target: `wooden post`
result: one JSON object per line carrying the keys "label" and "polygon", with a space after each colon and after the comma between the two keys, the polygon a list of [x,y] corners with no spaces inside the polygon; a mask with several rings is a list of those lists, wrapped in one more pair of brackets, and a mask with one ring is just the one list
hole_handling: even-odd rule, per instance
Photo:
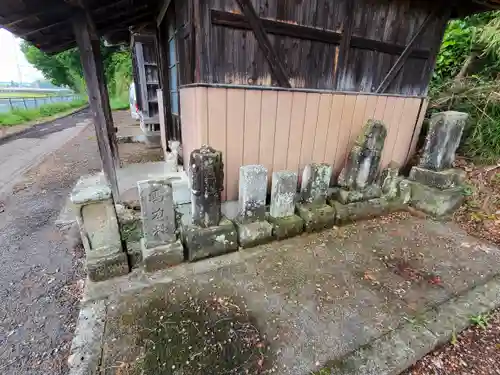
{"label": "wooden post", "polygon": [[348,61],[354,24],[354,10],[355,12],[353,1],[347,1],[345,4],[346,10],[342,34],[341,42],[339,47],[339,51],[336,69],[335,74],[335,81],[334,85],[337,91],[344,88],[345,80],[349,66],[348,65]]}
{"label": "wooden post", "polygon": [[118,149],[109,100],[104,71],[101,59],[100,45],[100,41],[95,29],[95,26],[88,11],[86,10],[78,10],[72,21],[75,36],[80,53],[84,76],[86,83],[90,106],[92,112],[103,170],[107,180],[111,187],[115,200],[119,199],[118,183],[115,169],[119,167]]}

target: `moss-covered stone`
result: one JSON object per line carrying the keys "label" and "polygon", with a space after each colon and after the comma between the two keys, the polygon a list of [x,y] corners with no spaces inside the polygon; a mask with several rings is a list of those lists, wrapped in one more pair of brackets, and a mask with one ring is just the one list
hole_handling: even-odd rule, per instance
{"label": "moss-covered stone", "polygon": [[264,220],[260,220],[249,223],[245,223],[245,224],[237,222],[236,224],[238,233],[238,239],[239,245],[243,248],[248,248],[253,247],[271,242],[273,239],[273,226],[268,222]]}
{"label": "moss-covered stone", "polygon": [[126,245],[126,251],[128,255],[129,263],[129,264],[132,269],[140,266],[143,258],[142,257],[142,252],[141,245],[140,241],[138,242],[127,242]]}
{"label": "moss-covered stone", "polygon": [[335,223],[335,209],[332,207],[325,204],[321,205],[313,204],[305,204],[299,203],[296,208],[299,216],[303,219],[304,223],[304,227],[306,232],[314,232],[333,227]]}
{"label": "moss-covered stone", "polygon": [[344,204],[352,203],[356,202],[365,201],[370,199],[379,198],[382,194],[381,188],[378,186],[373,184],[362,189],[350,190],[339,188],[333,190],[332,199],[336,200]]}
{"label": "moss-covered stone", "polygon": [[93,257],[87,258],[86,265],[89,279],[96,282],[106,280],[115,277],[124,275],[129,272],[129,267],[127,255],[125,252],[121,252],[110,255],[101,257]]}
{"label": "moss-covered stone", "polygon": [[143,235],[141,216],[139,211],[128,208],[121,205],[116,205],[116,210],[120,228],[121,237],[122,241],[129,242],[139,242]]}
{"label": "moss-covered stone", "polygon": [[367,219],[385,215],[392,212],[404,210],[405,209],[405,205],[398,201],[392,201],[385,198],[378,198],[365,201],[346,204],[341,204],[339,201],[331,200],[328,202],[335,208],[336,214],[336,224],[344,224],[359,220]]}
{"label": "moss-covered stone", "polygon": [[184,261],[184,250],[180,241],[173,242],[173,243],[152,248],[147,248],[143,239],[141,242],[143,264],[146,272],[154,272],[158,270],[165,269],[179,264]]}
{"label": "moss-covered stone", "polygon": [[304,221],[300,217],[296,215],[279,218],[274,218],[268,215],[268,220],[273,226],[273,235],[277,240],[281,240],[299,235],[304,231]]}
{"label": "moss-covered stone", "polygon": [[454,212],[462,204],[464,199],[463,190],[461,186],[448,189],[439,189],[432,187],[413,181],[405,180],[403,183],[407,190],[409,189],[411,195],[410,200],[410,205],[415,208],[437,218],[445,218]]}
{"label": "moss-covered stone", "polygon": [[446,189],[461,185],[465,181],[466,175],[464,170],[458,169],[449,169],[438,171],[423,168],[419,167],[413,167],[411,171],[410,170],[409,180],[415,181],[431,187],[442,189]]}
{"label": "moss-covered stone", "polygon": [[226,253],[238,250],[238,238],[236,229],[233,223],[224,217],[218,226],[205,228],[192,225],[184,226],[182,228],[182,240],[187,252],[187,258],[189,261],[193,261]]}

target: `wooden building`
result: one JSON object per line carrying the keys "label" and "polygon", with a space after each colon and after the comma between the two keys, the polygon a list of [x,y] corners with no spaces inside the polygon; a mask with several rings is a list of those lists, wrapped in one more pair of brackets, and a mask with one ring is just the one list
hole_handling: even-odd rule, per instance
{"label": "wooden building", "polygon": [[113,170],[116,165],[116,145],[96,39],[103,36],[113,41],[128,41],[130,28],[154,27],[156,38],[160,86],[163,92],[159,118],[165,122],[167,138],[181,140],[185,156],[205,142],[224,152],[226,184],[225,199],[237,199],[238,169],[243,164],[264,164],[270,171],[283,169],[300,170],[309,162],[326,162],[333,165],[336,172],[340,171],[348,151],[367,118],[381,119],[389,129],[381,165],[386,166],[391,160],[403,166],[414,150],[427,105],[426,94],[446,24],[449,19],[500,7],[499,0],[187,0],[49,0],[42,5],[36,0],[4,0],[0,5],[0,24],[16,34],[35,43],[44,51],[57,52],[76,45],[80,48],[105,171],[113,186]]}

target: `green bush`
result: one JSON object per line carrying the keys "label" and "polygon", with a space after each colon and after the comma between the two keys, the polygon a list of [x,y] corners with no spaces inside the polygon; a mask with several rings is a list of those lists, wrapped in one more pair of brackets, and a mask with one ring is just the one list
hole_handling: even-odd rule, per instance
{"label": "green bush", "polygon": [[10,113],[12,112],[9,112],[5,113],[0,113],[0,126],[11,126],[19,124],[25,122],[24,118],[16,114]]}

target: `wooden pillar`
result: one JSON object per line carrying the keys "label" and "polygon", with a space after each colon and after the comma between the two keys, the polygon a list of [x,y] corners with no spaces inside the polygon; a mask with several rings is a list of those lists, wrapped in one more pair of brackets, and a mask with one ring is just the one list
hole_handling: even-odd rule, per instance
{"label": "wooden pillar", "polygon": [[112,117],[105,75],[101,57],[100,46],[100,40],[97,34],[92,18],[87,10],[77,9],[77,13],[73,19],[73,28],[78,47],[80,52],[82,65],[87,88],[90,106],[92,112],[103,170],[107,180],[110,185],[115,200],[119,199],[118,183],[117,181],[116,170],[119,166],[118,148],[116,138],[115,130]]}

